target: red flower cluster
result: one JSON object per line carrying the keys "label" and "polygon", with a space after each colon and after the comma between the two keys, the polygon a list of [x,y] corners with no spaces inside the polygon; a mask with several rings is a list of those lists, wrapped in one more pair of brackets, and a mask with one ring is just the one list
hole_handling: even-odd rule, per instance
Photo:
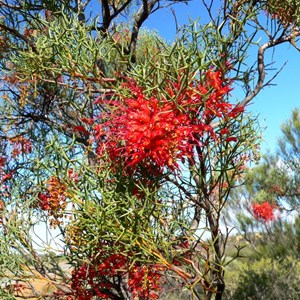
{"label": "red flower cluster", "polygon": [[154,266],[149,266],[134,264],[129,270],[130,263],[129,258],[122,254],[113,253],[106,256],[103,250],[99,252],[96,259],[90,265],[84,264],[72,272],[72,282],[71,286],[74,292],[74,296],[79,300],[91,300],[95,295],[103,299],[112,299],[117,285],[111,279],[117,276],[122,282],[122,284],[127,285],[134,299],[136,297],[144,299],[158,299],[158,295],[157,293],[161,288],[160,284],[161,276],[159,272],[161,268]]}
{"label": "red flower cluster", "polygon": [[266,201],[267,202],[260,203],[262,204],[256,203],[252,204],[252,209],[255,219],[259,220],[263,220],[265,222],[269,222],[275,219],[274,212],[275,206]]}
{"label": "red flower cluster", "polygon": [[158,293],[157,293],[161,288],[161,275],[159,272],[162,268],[152,266],[154,267],[149,268],[149,267],[144,265],[142,266],[135,266],[129,270],[129,277],[128,282],[129,290],[132,294],[133,298],[141,299],[152,299],[154,300],[159,298]]}
{"label": "red flower cluster", "polygon": [[74,133],[75,132],[76,132],[84,134],[85,136],[89,136],[89,133],[84,126],[73,126]]}
{"label": "red flower cluster", "polygon": [[105,135],[106,141],[100,144],[98,150],[98,154],[102,155],[104,151],[107,151],[111,161],[118,162],[125,160],[125,166],[134,168],[138,164],[142,162],[149,167],[153,165],[159,168],[167,166],[171,168],[177,164],[175,160],[191,154],[192,144],[188,141],[193,139],[193,132],[199,131],[198,126],[191,123],[188,115],[180,113],[174,109],[174,104],[170,103],[159,103],[158,99],[154,98],[147,99],[140,89],[134,98],[124,99],[124,102],[116,103],[117,108],[115,109],[107,122],[96,127],[97,135],[98,139]]}
{"label": "red flower cluster", "polygon": [[102,155],[106,152],[114,163],[122,163],[127,170],[134,170],[139,164],[148,169],[162,172],[163,168],[167,167],[173,170],[178,167],[178,161],[192,156],[194,146],[199,144],[199,137],[205,134],[216,135],[211,125],[212,120],[216,118],[226,118],[235,117],[244,109],[240,107],[234,107],[223,98],[231,91],[228,81],[224,79],[221,71],[210,70],[205,74],[204,83],[194,81],[187,89],[182,89],[180,79],[176,82],[167,83],[165,96],[158,95],[153,91],[152,96],[147,98],[145,90],[133,80],[128,79],[123,87],[127,92],[110,102],[104,101],[109,108],[109,112],[100,116],[107,120],[99,125],[94,126],[95,134],[98,143],[97,154]]}
{"label": "red flower cluster", "polygon": [[14,158],[21,154],[26,154],[31,153],[32,149],[32,142],[27,139],[21,136],[17,137],[10,139],[10,142],[12,146],[11,156]]}
{"label": "red flower cluster", "polygon": [[109,295],[110,289],[114,286],[110,282],[106,283],[105,280],[102,284],[101,280],[101,276],[98,271],[94,265],[88,265],[84,264],[77,269],[73,270],[72,275],[72,282],[71,287],[74,292],[74,296],[79,300],[91,300],[95,296],[101,297],[101,299],[110,299]]}
{"label": "red flower cluster", "polygon": [[55,226],[59,223],[58,219],[63,217],[63,213],[66,207],[66,199],[67,195],[66,188],[65,184],[61,182],[58,178],[52,176],[47,180],[46,185],[46,192],[38,194],[38,199],[37,206],[42,210],[48,211],[49,215],[53,217],[53,219],[50,219],[51,224]]}
{"label": "red flower cluster", "polygon": [[1,156],[0,157],[0,169],[1,169],[5,166],[7,159],[5,157]]}

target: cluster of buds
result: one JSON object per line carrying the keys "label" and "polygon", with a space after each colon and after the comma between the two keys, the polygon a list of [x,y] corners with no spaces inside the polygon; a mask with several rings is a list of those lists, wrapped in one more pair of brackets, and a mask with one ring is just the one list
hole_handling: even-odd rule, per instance
{"label": "cluster of buds", "polygon": [[38,193],[38,200],[37,204],[40,209],[48,212],[48,214],[53,217],[50,220],[51,225],[55,226],[61,223],[60,219],[62,218],[67,204],[66,199],[68,195],[66,185],[62,182],[56,177],[52,176],[46,182],[45,192]]}
{"label": "cluster of buds", "polygon": [[280,21],[283,26],[287,27],[296,23],[297,23],[297,15],[299,16],[300,11],[299,10],[299,3],[296,2],[298,1],[275,0],[269,0],[267,4],[267,12],[269,13],[271,17]]}

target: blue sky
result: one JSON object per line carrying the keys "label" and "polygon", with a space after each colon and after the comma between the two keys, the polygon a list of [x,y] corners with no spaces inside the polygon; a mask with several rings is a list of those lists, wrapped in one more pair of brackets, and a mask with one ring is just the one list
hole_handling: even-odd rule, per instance
{"label": "blue sky", "polygon": [[[288,63],[272,83],[277,85],[267,87],[254,99],[252,104],[248,107],[254,114],[259,115],[259,120],[262,127],[266,127],[264,134],[264,141],[261,146],[263,152],[270,150],[275,152],[276,146],[276,141],[280,134],[280,125],[289,118],[293,109],[300,106],[300,94],[298,89],[300,86],[300,53],[288,43],[277,47],[274,53],[272,49],[266,51],[266,56],[273,56],[275,63],[275,67],[280,68],[286,62]],[[145,23],[145,26],[156,30],[169,41],[173,41],[176,31],[175,20],[170,8],[155,12]],[[176,11],[176,19],[180,26],[189,23],[189,19],[196,20],[200,15],[203,22],[207,18],[204,14],[205,10],[201,6],[199,1],[191,1],[188,5],[181,3],[172,6]]]}
{"label": "blue sky", "polygon": [[275,51],[275,57],[278,62],[277,65],[281,65],[287,60],[287,64],[278,76],[273,82],[276,86],[267,87],[255,98],[253,103],[250,108],[256,113],[260,115],[259,118],[261,123],[267,127],[264,136],[265,141],[262,146],[262,149],[275,149],[277,137],[280,137],[280,128],[281,124],[289,119],[294,108],[300,108],[300,95],[299,91],[300,83],[300,53],[288,44],[287,45],[283,45]]}

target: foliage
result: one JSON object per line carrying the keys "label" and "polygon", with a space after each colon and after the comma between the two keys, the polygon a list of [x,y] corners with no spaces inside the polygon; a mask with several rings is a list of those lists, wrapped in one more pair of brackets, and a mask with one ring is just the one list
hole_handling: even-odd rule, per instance
{"label": "foliage", "polygon": [[[299,193],[298,189],[299,175],[299,149],[298,145],[299,127],[299,110],[295,109],[292,113],[292,117],[282,125],[282,136],[279,140],[277,153],[265,155],[259,165],[247,171],[245,178],[246,184],[238,190],[232,193],[229,209],[237,210],[238,220],[235,224],[243,233],[259,231],[268,231],[275,226],[285,221],[289,214],[297,217],[299,208]],[[262,221],[273,221],[267,227]],[[243,201],[239,201],[242,197]]]}
{"label": "foliage", "polygon": [[[244,247],[241,251],[242,259],[236,261],[228,266],[225,276],[227,287],[224,295],[225,299],[268,299],[272,296],[272,299],[295,299],[299,297],[299,288],[297,283],[297,279],[299,275],[299,217],[293,223],[289,222],[276,222],[272,228],[268,233],[258,232],[247,235],[248,241],[244,240],[241,236],[230,239],[229,243],[236,246]],[[231,257],[235,252],[233,248],[228,254]]]}
{"label": "foliage", "polygon": [[299,1],[289,0],[282,1],[274,0],[270,0],[272,1],[267,1],[267,12],[271,14],[272,18],[276,18],[281,22],[282,22],[284,26],[288,26],[291,24],[299,25],[300,19],[300,12],[299,8],[300,3]]}
{"label": "foliage", "polygon": [[254,262],[244,263],[240,264],[238,268],[229,271],[226,278],[229,286],[225,295],[226,299],[284,299],[295,299],[299,298],[299,294],[300,292],[297,279],[300,271],[299,267],[300,267],[298,260],[292,257],[286,256],[283,261],[277,261],[270,258],[262,258]]}
{"label": "foliage", "polygon": [[[228,269],[227,282],[229,286],[228,293],[225,297],[229,299],[280,299],[292,299],[299,298],[299,289],[296,280],[299,269],[299,197],[298,191],[299,163],[299,149],[297,145],[299,134],[299,110],[295,108],[290,119],[282,125],[282,136],[279,140],[277,153],[266,155],[260,165],[248,171],[246,177],[246,184],[242,189],[242,193],[233,193],[229,202],[231,208],[239,211],[239,216],[235,223],[238,230],[243,234],[243,238],[247,241],[247,254],[246,262],[234,264]],[[246,256],[243,248],[241,255]],[[238,205],[236,206],[238,196]]]}

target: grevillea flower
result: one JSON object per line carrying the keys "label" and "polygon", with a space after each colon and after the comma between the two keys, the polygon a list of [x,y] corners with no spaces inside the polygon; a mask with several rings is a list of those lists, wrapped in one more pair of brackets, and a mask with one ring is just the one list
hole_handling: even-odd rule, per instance
{"label": "grevillea flower", "polygon": [[255,219],[264,221],[265,222],[269,222],[274,220],[275,218],[274,211],[276,207],[276,206],[269,203],[269,202],[266,201],[262,203],[256,203],[252,204],[252,209]]}
{"label": "grevillea flower", "polygon": [[130,257],[124,255],[120,253],[113,253],[111,247],[108,251],[102,250],[97,254],[97,258],[93,259],[93,263],[89,265],[88,264],[84,264],[73,270],[72,275],[71,286],[74,292],[75,299],[90,300],[96,295],[102,299],[112,299],[112,297],[115,286],[112,279],[116,276],[122,279],[122,283],[128,286],[128,290],[132,295],[133,299],[158,299],[158,292],[161,288],[161,276],[160,272],[163,268],[151,265],[140,265],[136,263],[132,264]]}
{"label": "grevillea flower", "polygon": [[177,166],[176,161],[184,156],[190,156],[192,149],[193,133],[198,132],[202,129],[201,125],[192,124],[187,114],[180,114],[171,103],[166,103],[160,104],[156,98],[146,99],[142,92],[136,99],[126,99],[119,109],[113,113],[113,121],[108,132],[103,131],[103,125],[100,129],[99,133],[106,134],[106,143],[102,144],[105,148],[98,148],[98,153],[106,149],[112,161],[117,161],[124,157],[126,166],[134,167],[143,161],[147,164],[153,164],[160,168],[167,166],[171,168]]}
{"label": "grevillea flower", "polygon": [[67,205],[66,199],[68,195],[67,188],[65,184],[60,181],[57,177],[52,176],[46,181],[45,186],[45,192],[38,193],[38,198],[37,205],[40,209],[48,212],[49,216],[51,216],[50,221],[51,225],[55,226],[61,223],[59,219],[63,217],[63,214]]}
{"label": "grevillea flower", "polygon": [[129,270],[129,279],[128,281],[129,291],[132,292],[133,297],[138,299],[142,298],[143,299],[158,299],[159,297],[158,293],[161,289],[161,275],[158,271],[162,268],[152,266],[150,267],[145,265],[139,266],[136,265]]}
{"label": "grevillea flower", "polygon": [[204,82],[193,82],[186,89],[181,88],[181,78],[176,82],[168,82],[166,88],[166,94],[163,96],[153,91],[152,96],[148,97],[144,89],[131,79],[127,79],[123,86],[125,93],[109,101],[103,100],[103,104],[108,107],[109,112],[100,116],[107,121],[94,126],[95,138],[98,143],[97,153],[101,156],[106,152],[111,160],[116,164],[121,164],[127,169],[135,169],[139,165],[159,173],[166,167],[172,170],[178,167],[178,161],[192,157],[194,145],[199,145],[199,139],[203,134],[215,135],[212,125],[212,120],[219,118],[224,118],[228,115],[235,118],[242,110],[234,107],[223,98],[231,91],[229,84],[220,71],[209,70],[205,75]]}

